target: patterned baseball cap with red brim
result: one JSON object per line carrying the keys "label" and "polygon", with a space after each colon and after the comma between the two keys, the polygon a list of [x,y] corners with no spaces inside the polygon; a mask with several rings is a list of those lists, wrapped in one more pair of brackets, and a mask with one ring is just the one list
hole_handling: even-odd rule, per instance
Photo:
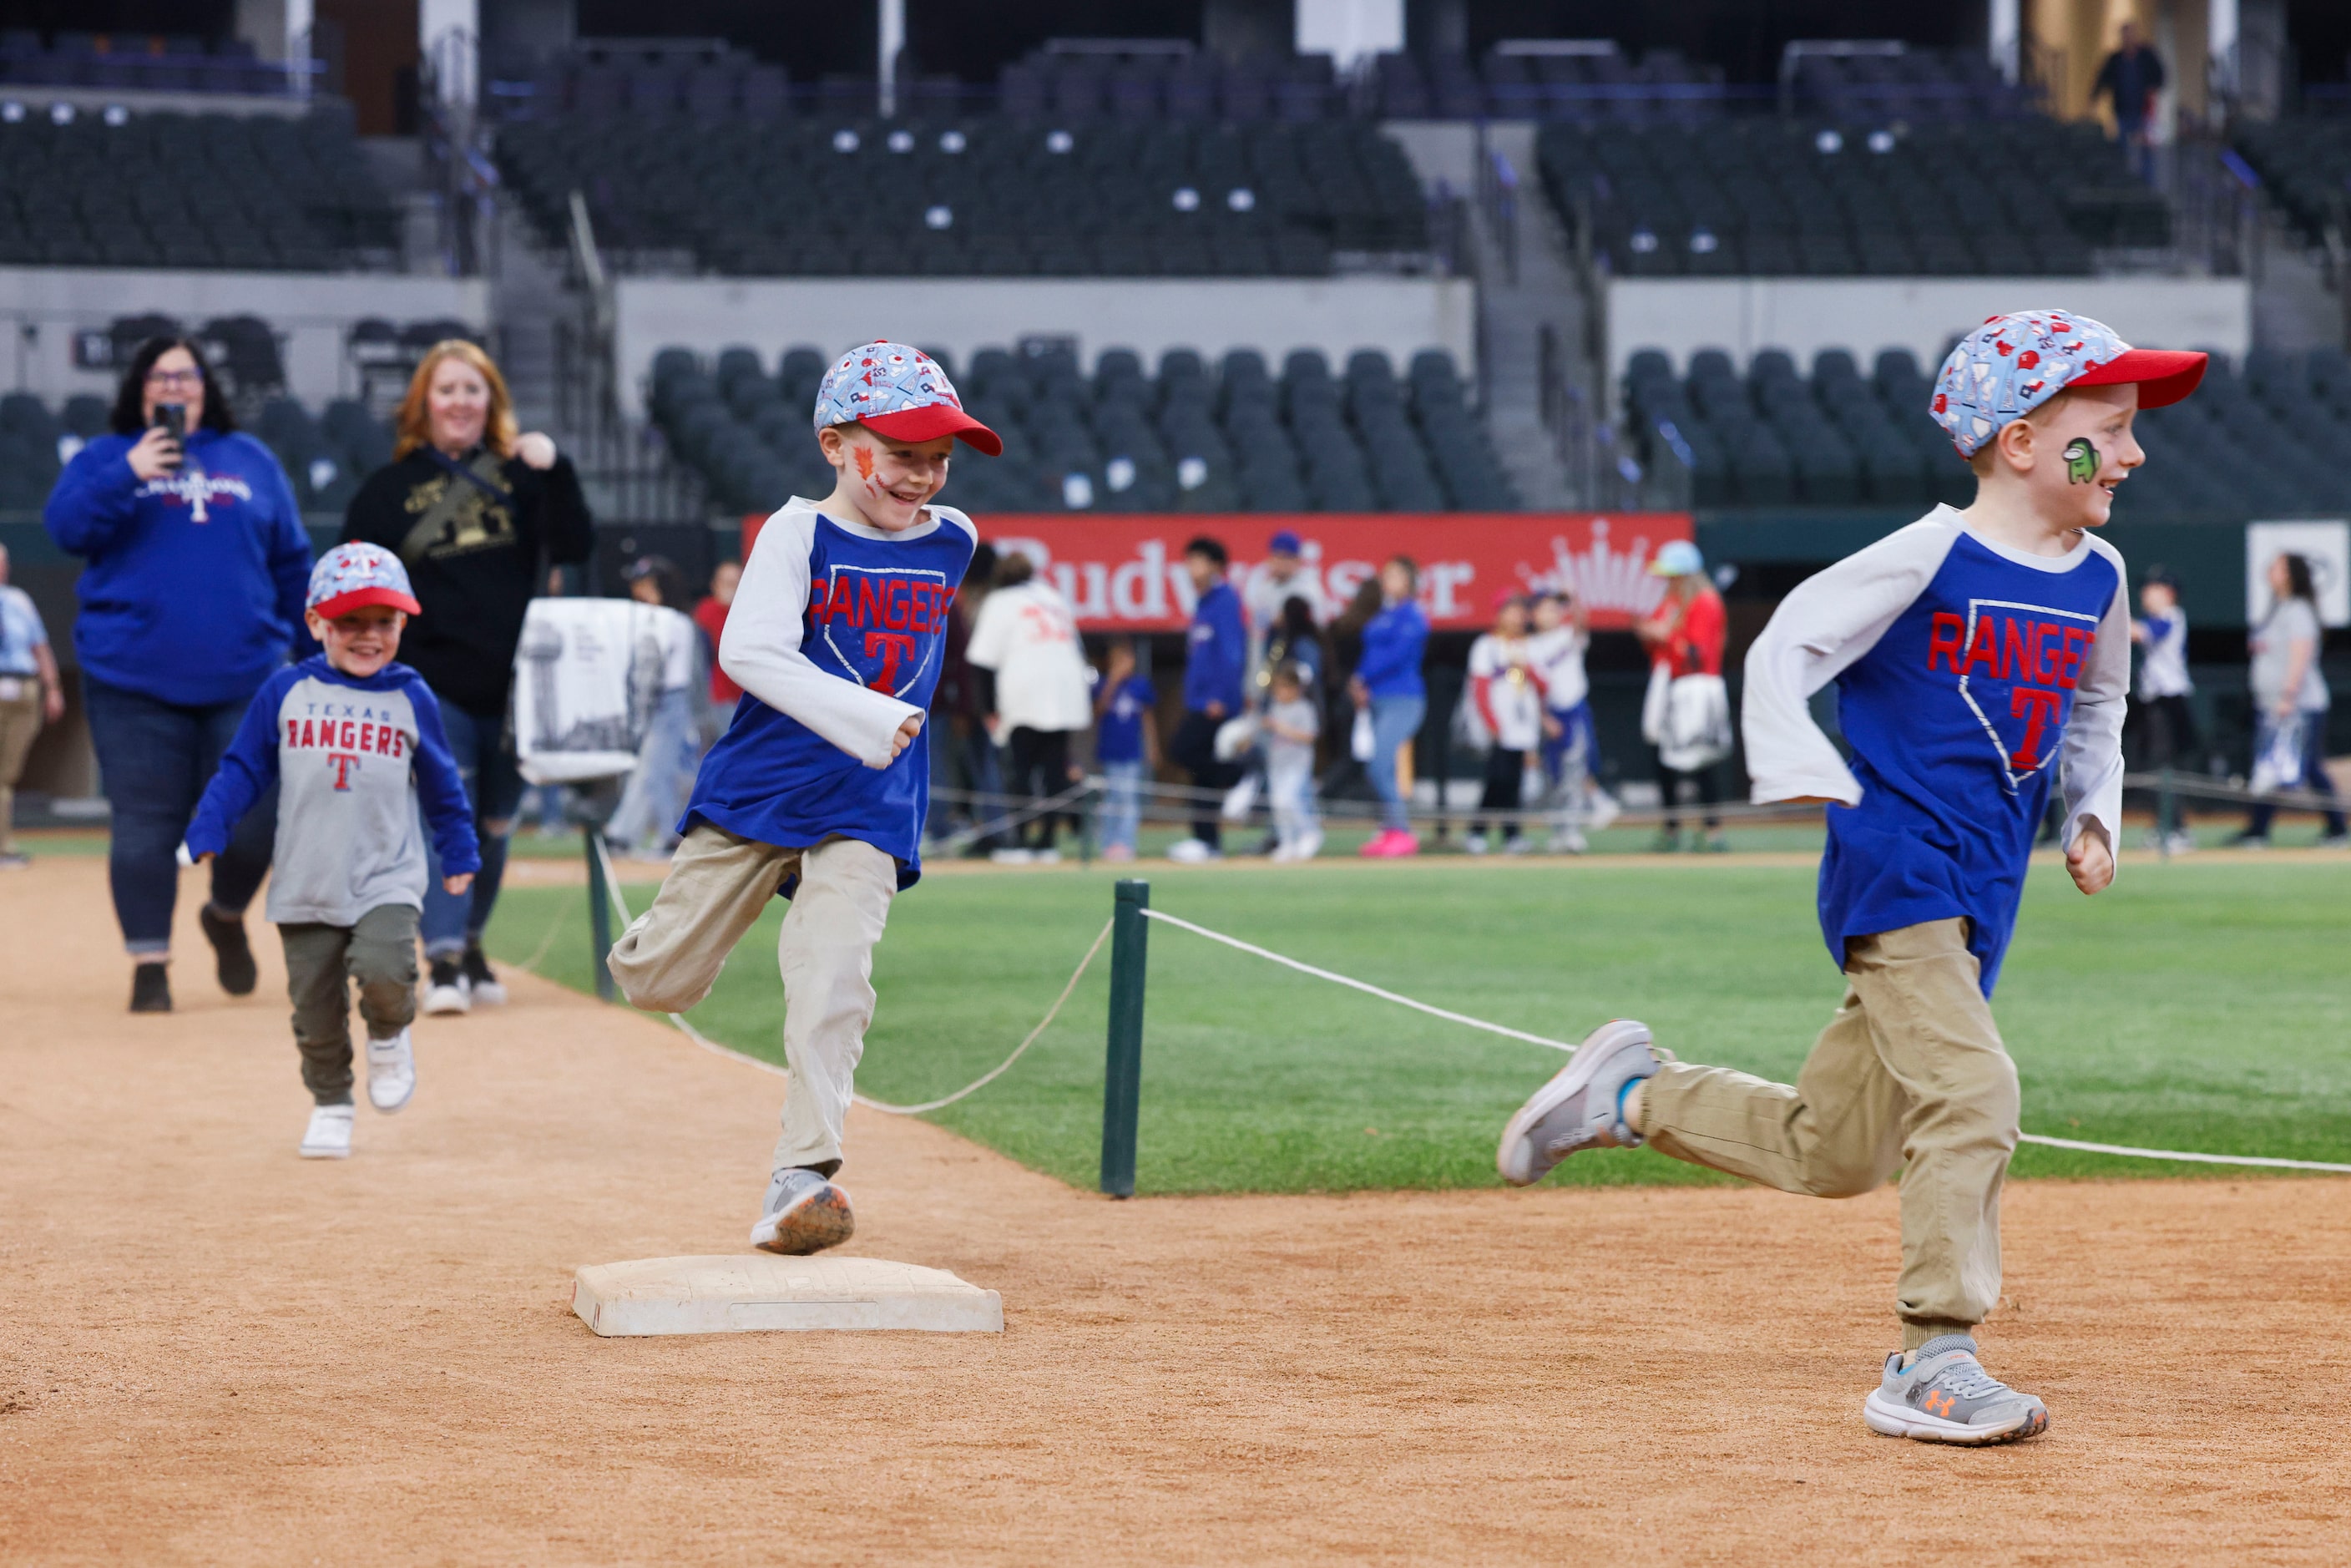
{"label": "patterned baseball cap with red brim", "polygon": [[2133,349],[2102,322],[2064,310],[2035,310],[1991,317],[1959,342],[1947,359],[1938,378],[1929,411],[1962,456],[1973,456],[2005,423],[2024,416],[2063,391],[2082,386],[2138,384],[2141,409],[2177,403],[2195,390],[2204,372],[2208,355],[2196,351]]}
{"label": "patterned baseball cap with red brim", "polygon": [[990,456],[1001,455],[1002,442],[992,430],[966,413],[943,367],[912,346],[878,340],[847,352],[826,373],[818,388],[813,422],[815,430],[858,422],[893,440],[917,442],[953,434]]}
{"label": "patterned baseball cap with red brim", "polygon": [[313,567],[305,607],[329,621],[363,607],[384,605],[413,615],[421,612],[407,574],[400,559],[386,549],[368,543],[343,543],[328,551]]}

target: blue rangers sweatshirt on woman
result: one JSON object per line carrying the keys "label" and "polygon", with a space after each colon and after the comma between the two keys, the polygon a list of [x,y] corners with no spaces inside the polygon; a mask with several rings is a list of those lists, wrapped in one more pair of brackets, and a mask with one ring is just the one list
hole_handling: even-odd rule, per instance
{"label": "blue rangers sweatshirt on woman", "polygon": [[742,837],[783,847],[807,847],[836,835],[869,843],[895,858],[902,890],[920,879],[919,850],[928,798],[927,724],[893,760],[891,742],[906,718],[926,714],[939,678],[951,609],[977,541],[970,519],[953,508],[931,506],[928,519],[896,534],[824,515],[815,503],[796,497],[760,530],[728,614],[718,653],[720,668],[744,689],[728,729],[703,760],[679,832],[703,821]]}
{"label": "blue rangers sweatshirt on woman", "polygon": [[271,922],[352,925],[369,910],[391,904],[421,908],[430,875],[417,814],[420,800],[446,875],[468,873],[480,867],[472,813],[445,738],[437,701],[416,671],[394,662],[370,677],[354,677],[314,655],[271,676],[256,694],[235,737],[197,806],[183,842],[192,855],[220,852],[233,828],[274,779],[281,785],[266,912]]}
{"label": "blue rangers sweatshirt on woman", "polygon": [[1372,697],[1425,696],[1426,691],[1421,670],[1430,625],[1416,601],[1407,600],[1386,605],[1364,627],[1361,653],[1355,673]]}
{"label": "blue rangers sweatshirt on woman", "polygon": [[275,457],[249,435],[198,429],[188,434],[181,469],[143,482],[126,460],[136,437],[110,434],[91,441],[68,464],[44,508],[48,533],[62,549],[86,558],[74,637],[82,669],[99,681],[175,705],[207,706],[247,698],[298,642],[309,646],[301,618],[313,556],[291,490]]}
{"label": "blue rangers sweatshirt on woman", "polygon": [[[1841,968],[1849,939],[1957,915],[1969,921],[1983,994],[1991,995],[2013,926],[2032,846],[2056,773],[2062,779],[2064,846],[2092,820],[2118,845],[2123,771],[2120,743],[2132,648],[2121,557],[2103,540],[2085,532],[2064,557],[2028,555],[1972,533],[1959,512],[1940,506],[1927,517],[1804,581],[1783,601],[1746,658],[1743,731],[1757,803],[1817,797],[1833,800],[1818,893],[1823,936]],[[1852,751],[1850,767],[1812,719],[1807,699],[1833,679],[1838,684],[1838,723]]]}

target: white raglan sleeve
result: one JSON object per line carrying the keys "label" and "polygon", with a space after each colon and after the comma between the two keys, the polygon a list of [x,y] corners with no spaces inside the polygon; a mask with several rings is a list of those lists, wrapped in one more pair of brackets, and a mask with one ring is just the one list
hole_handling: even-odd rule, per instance
{"label": "white raglan sleeve", "polygon": [[1869,651],[1932,580],[1959,536],[1959,529],[1930,518],[1906,528],[1804,580],[1781,604],[1745,658],[1742,732],[1756,804],[1815,798],[1855,805],[1863,790],[1834,745],[1812,718],[1809,698]]}
{"label": "white raglan sleeve", "polygon": [[730,678],[761,702],[795,720],[872,768],[885,768],[893,759],[893,738],[906,718],[923,713],[913,705],[819,669],[800,649],[810,596],[813,514],[787,508],[769,519],[749,557],[721,639],[718,664]]}
{"label": "white raglan sleeve", "polygon": [[2118,849],[2125,767],[2121,745],[2130,677],[2131,638],[2122,560],[2099,543],[2116,567],[2118,586],[2079,674],[2074,706],[2062,744],[2060,782],[2065,811],[2059,844],[2069,851],[2085,820],[2095,821],[2105,831],[2109,845]]}

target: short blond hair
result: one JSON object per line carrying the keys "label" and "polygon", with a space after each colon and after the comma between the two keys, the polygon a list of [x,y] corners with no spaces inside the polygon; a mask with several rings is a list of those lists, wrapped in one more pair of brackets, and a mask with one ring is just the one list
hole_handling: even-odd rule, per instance
{"label": "short blond hair", "polygon": [[421,360],[396,414],[395,461],[429,444],[428,394],[432,378],[439,364],[447,358],[461,359],[482,375],[489,392],[489,408],[485,425],[485,442],[502,457],[511,455],[518,433],[507,386],[491,357],[476,344],[465,339],[447,339],[434,344]]}
{"label": "short blond hair", "polygon": [[[1999,434],[2010,421],[1996,429],[1989,439],[1965,460],[1979,479],[1987,476],[1994,471]],[[2060,389],[2041,403],[2019,417],[2032,424],[2042,424],[2072,396],[2074,388]]]}

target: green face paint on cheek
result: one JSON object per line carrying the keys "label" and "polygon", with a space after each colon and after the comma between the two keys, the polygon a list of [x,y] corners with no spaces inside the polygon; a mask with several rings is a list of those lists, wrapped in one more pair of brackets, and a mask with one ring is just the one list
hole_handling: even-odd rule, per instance
{"label": "green face paint on cheek", "polygon": [[2066,465],[2069,484],[2085,484],[2094,482],[2102,464],[2102,459],[2094,444],[2085,437],[2076,437],[2066,444],[2063,454]]}

